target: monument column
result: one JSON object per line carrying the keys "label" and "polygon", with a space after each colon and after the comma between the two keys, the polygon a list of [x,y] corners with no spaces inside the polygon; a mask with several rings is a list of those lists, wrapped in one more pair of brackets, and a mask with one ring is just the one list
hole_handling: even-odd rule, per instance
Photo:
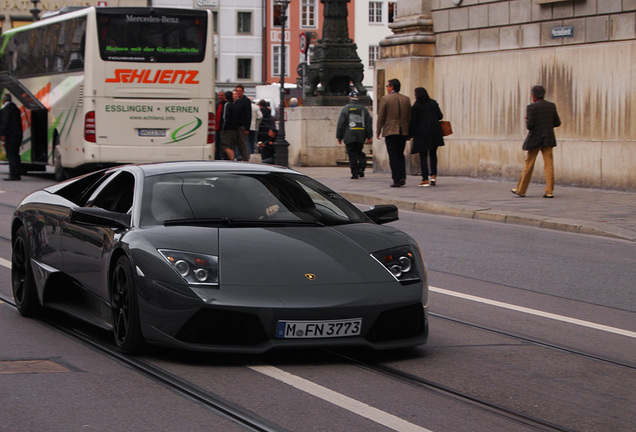
{"label": "monument column", "polygon": [[[385,86],[388,79],[397,78],[401,83],[401,93],[407,96],[414,102],[414,88],[419,87],[425,87],[434,99],[434,74],[435,38],[431,13],[431,0],[400,0],[398,6],[398,13],[393,23],[388,25],[393,34],[380,41],[380,57],[375,64],[374,89],[374,134],[375,132],[378,100],[384,95],[386,90]],[[373,143],[374,171],[386,172],[390,171],[384,138]],[[407,155],[407,164],[409,164],[410,144],[408,142],[406,151]],[[407,172],[414,173],[407,166]]]}

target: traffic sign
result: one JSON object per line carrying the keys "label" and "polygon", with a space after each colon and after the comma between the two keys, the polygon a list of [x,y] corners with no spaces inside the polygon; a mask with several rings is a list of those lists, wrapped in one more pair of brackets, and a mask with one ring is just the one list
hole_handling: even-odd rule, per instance
{"label": "traffic sign", "polygon": [[301,53],[305,54],[307,52],[309,45],[309,41],[308,37],[307,32],[301,32],[300,35],[300,49]]}

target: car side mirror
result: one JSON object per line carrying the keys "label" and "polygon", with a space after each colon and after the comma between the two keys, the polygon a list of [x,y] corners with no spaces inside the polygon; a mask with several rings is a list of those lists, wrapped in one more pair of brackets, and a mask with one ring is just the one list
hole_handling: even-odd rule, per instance
{"label": "car side mirror", "polygon": [[383,224],[399,220],[398,208],[394,205],[377,205],[364,212],[371,220],[377,224]]}
{"label": "car side mirror", "polygon": [[80,207],[72,210],[70,217],[70,221],[73,223],[95,226],[102,226],[117,229],[127,229],[131,227],[131,215],[127,213],[120,213],[108,211],[97,207]]}

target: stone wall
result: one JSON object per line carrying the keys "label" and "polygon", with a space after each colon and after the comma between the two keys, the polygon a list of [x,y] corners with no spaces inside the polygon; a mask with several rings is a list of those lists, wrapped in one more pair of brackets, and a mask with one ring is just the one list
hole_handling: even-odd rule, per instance
{"label": "stone wall", "polygon": [[[572,0],[547,3],[535,0],[463,0],[460,5],[455,5],[449,0],[432,0],[432,14],[436,39],[436,55],[440,56],[513,49],[544,47],[636,39],[636,0]],[[560,27],[571,27],[572,35],[564,37],[553,37],[552,30]]]}
{"label": "stone wall", "polygon": [[[555,151],[555,171],[557,183],[582,186],[636,190],[636,94],[636,0],[463,0],[458,7],[449,0],[431,0],[436,53],[433,57],[397,56],[391,51],[376,63],[375,88],[379,96],[387,79],[398,78],[402,81],[402,93],[413,99],[413,88],[423,85],[439,103],[446,119],[451,121],[455,133],[446,139],[446,145],[439,150],[439,174],[500,178],[517,181],[524,156],[521,146],[526,133],[524,116],[532,85],[541,84],[547,88],[546,99],[556,102],[563,125],[556,130],[558,145]],[[374,142],[374,170],[390,171],[383,139]],[[419,172],[417,158],[410,158],[408,170],[415,175]],[[542,181],[542,173],[538,171],[533,181]],[[543,170],[540,157],[536,169]]]}

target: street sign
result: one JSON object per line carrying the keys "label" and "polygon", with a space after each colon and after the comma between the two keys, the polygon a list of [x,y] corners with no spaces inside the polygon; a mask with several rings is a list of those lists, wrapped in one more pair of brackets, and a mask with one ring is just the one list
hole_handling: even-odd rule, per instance
{"label": "street sign", "polygon": [[301,53],[305,54],[307,52],[309,45],[309,41],[307,36],[308,36],[306,32],[301,32],[300,35],[300,49]]}
{"label": "street sign", "polygon": [[311,40],[315,38],[317,34],[316,32],[303,32],[301,33],[300,34],[300,49],[301,53],[306,54],[308,52],[311,41]]}

